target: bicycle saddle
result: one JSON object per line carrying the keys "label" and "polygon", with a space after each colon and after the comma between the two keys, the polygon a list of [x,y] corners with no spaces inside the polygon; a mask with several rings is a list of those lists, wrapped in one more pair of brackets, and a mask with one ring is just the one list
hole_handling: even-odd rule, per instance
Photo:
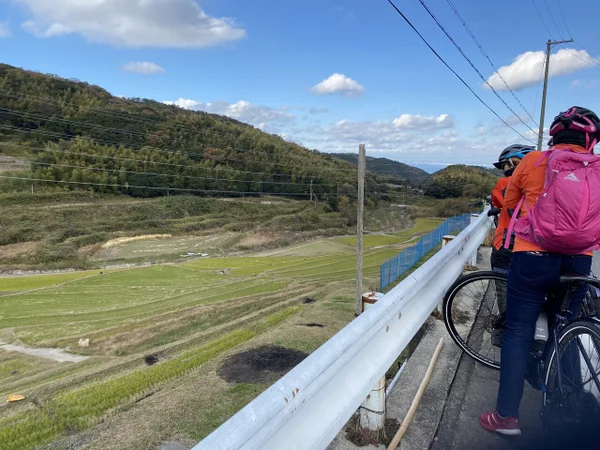
{"label": "bicycle saddle", "polygon": [[571,274],[565,274],[560,277],[560,282],[563,283],[580,282],[587,283],[594,286],[600,290],[600,280],[594,277],[573,273]]}

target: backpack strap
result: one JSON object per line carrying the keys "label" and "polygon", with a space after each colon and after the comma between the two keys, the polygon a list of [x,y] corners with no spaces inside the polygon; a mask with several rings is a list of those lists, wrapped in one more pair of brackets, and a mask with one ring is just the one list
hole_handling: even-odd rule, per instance
{"label": "backpack strap", "polygon": [[538,167],[542,163],[544,159],[549,159],[553,152],[553,149],[549,149],[551,150],[544,151],[540,157],[536,162],[534,165],[534,167]]}
{"label": "backpack strap", "polygon": [[515,224],[518,216],[520,212],[525,199],[525,195],[524,192],[514,211],[508,226],[505,240],[504,244],[504,248],[508,250],[510,249],[510,245]]}

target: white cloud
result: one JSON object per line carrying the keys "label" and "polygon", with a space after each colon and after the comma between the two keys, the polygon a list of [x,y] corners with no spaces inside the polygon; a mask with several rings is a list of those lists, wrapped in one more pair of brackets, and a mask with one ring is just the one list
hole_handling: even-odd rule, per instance
{"label": "white cloud", "polygon": [[327,94],[343,94],[349,97],[359,96],[364,93],[364,87],[356,81],[339,73],[335,73],[315,86],[311,89],[312,92],[320,95]]}
{"label": "white cloud", "polygon": [[571,87],[580,88],[590,89],[595,87],[600,83],[600,79],[591,79],[587,80],[577,79],[571,83]]}
{"label": "white cloud", "polygon": [[293,121],[295,116],[287,112],[283,109],[277,109],[265,106],[255,105],[249,102],[243,100],[236,103],[231,103],[224,101],[216,101],[205,103],[189,99],[180,98],[176,101],[165,101],[164,104],[175,105],[185,109],[208,112],[227,116],[243,122],[251,124],[261,129],[272,131],[277,131],[272,126],[281,125]]}
{"label": "white cloud", "polygon": [[439,161],[440,156],[452,158],[456,158],[457,153],[462,153],[467,159],[471,148],[470,143],[458,137],[456,131],[451,129],[453,125],[452,116],[445,114],[437,116],[428,116],[404,114],[395,119],[374,121],[359,121],[341,120],[326,126],[318,124],[313,124],[291,128],[289,133],[296,139],[310,148],[315,148],[321,151],[334,153],[343,152],[356,152],[360,143],[366,144],[368,153],[380,156],[387,156],[405,161],[424,160],[431,162]]}
{"label": "white cloud", "polygon": [[245,30],[238,28],[230,18],[217,18],[207,15],[194,0],[11,0],[27,7],[32,17],[21,24],[23,29],[39,37],[51,37],[74,33],[81,35],[91,42],[98,42],[130,47],[205,47],[239,39],[246,36]]}
{"label": "white cloud", "polygon": [[[499,75],[500,74],[511,88],[517,90],[530,86],[536,85],[540,80],[545,59],[545,52],[541,51],[535,52],[527,52],[517,56],[511,65],[501,67],[498,71],[488,78],[488,82],[495,90],[507,90],[506,86]],[[566,49],[561,49],[550,57],[549,78],[568,74],[600,64],[600,58],[591,57],[588,52],[584,50]],[[483,85],[488,89],[488,85]]]}
{"label": "white cloud", "polygon": [[451,116],[447,114],[442,114],[438,116],[423,116],[418,114],[414,115],[410,114],[403,114],[393,120],[393,125],[400,128],[420,130],[426,131],[429,130],[451,128],[455,125]]}
{"label": "white cloud", "polygon": [[0,38],[7,38],[11,36],[12,34],[10,30],[8,21],[4,22],[0,22]]}
{"label": "white cloud", "polygon": [[145,62],[129,62],[123,66],[123,70],[130,72],[146,75],[161,73],[165,73],[165,69],[155,63],[149,62],[143,61]]}

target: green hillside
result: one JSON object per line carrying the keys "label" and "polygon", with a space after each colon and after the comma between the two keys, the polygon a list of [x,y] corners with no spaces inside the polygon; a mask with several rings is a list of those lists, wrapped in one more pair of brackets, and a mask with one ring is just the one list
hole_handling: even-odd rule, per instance
{"label": "green hillside", "polygon": [[464,165],[452,165],[431,175],[424,188],[426,195],[439,199],[465,197],[483,198],[491,192],[499,177],[492,170],[481,167],[477,167]]}
{"label": "green hillside", "polygon": [[[356,169],[346,162],[284,140],[278,136],[267,134],[251,126],[223,116],[186,110],[147,99],[125,99],[113,96],[104,89],[86,83],[28,71],[2,64],[0,68],[0,157],[14,165],[7,157],[15,157],[26,162],[22,167],[30,170],[27,163],[33,162],[30,173],[12,172],[15,177],[62,182],[34,181],[35,187],[90,190],[148,197],[180,193],[203,195],[238,196],[242,193],[268,193],[291,196],[298,199],[309,199],[311,179],[314,194],[323,199],[335,194],[353,196],[356,191]],[[0,192],[28,190],[32,181],[2,178],[0,182]],[[366,181],[367,195],[376,201],[380,192],[387,190],[385,183],[369,174]]]}
{"label": "green hillside", "polygon": [[[423,184],[430,176],[426,171],[403,163],[386,158],[378,158],[367,156],[366,161],[367,170],[378,175],[391,177],[396,179],[407,180],[413,185],[418,186]],[[351,153],[337,153],[330,155],[356,165],[357,165],[358,155]]]}

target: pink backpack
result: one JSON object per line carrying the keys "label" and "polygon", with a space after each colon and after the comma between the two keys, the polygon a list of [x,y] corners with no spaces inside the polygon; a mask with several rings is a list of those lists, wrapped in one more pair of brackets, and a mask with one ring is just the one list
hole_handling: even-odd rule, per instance
{"label": "pink backpack", "polygon": [[[517,219],[518,214],[525,199],[524,194],[516,209],[508,228],[507,236],[512,236],[513,228],[517,236],[540,247],[549,252],[570,255],[575,255],[600,249],[600,157],[589,153],[578,153],[567,149],[551,150],[544,152],[542,156],[536,163],[536,167],[546,159],[548,160],[543,191],[532,208],[524,202],[529,216]],[[505,242],[505,248],[510,244],[510,238]]]}

